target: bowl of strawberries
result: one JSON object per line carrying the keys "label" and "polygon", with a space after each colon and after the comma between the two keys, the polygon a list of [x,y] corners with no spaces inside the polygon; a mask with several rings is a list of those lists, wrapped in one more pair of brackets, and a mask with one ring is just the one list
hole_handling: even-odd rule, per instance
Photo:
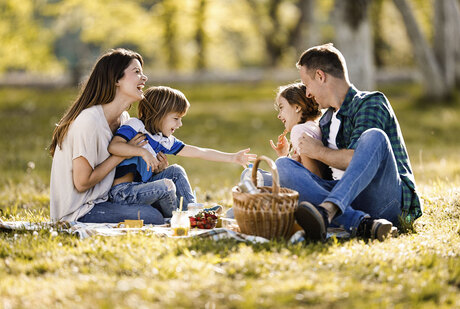
{"label": "bowl of strawberries", "polygon": [[214,211],[204,210],[200,211],[195,215],[189,217],[190,221],[190,224],[191,228],[208,229],[212,229],[216,227],[218,217]]}

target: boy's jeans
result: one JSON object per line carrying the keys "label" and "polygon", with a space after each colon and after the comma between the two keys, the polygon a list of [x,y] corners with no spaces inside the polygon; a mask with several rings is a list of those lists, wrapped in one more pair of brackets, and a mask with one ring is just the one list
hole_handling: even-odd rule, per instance
{"label": "boy's jeans", "polygon": [[138,182],[122,183],[112,187],[109,193],[109,200],[114,203],[123,204],[143,204],[152,205],[159,208],[165,218],[172,218],[172,211],[176,209],[179,205],[180,196],[184,197],[183,209],[187,210],[187,203],[195,202],[188,179],[184,169],[178,165],[171,165],[161,172],[155,175],[147,182]]}
{"label": "boy's jeans", "polygon": [[397,226],[399,225],[398,217],[401,213],[402,191],[402,182],[399,175],[395,159],[390,142],[385,132],[379,129],[369,129],[363,133],[359,139],[352,159],[342,178],[338,180],[324,180],[307,170],[301,163],[286,157],[279,158],[276,162],[281,186],[290,188],[299,192],[299,202],[307,201],[317,206],[323,202],[328,201],[337,205],[340,209],[341,215],[334,218],[331,226],[342,227],[354,236],[361,220],[368,215],[378,218],[385,218]]}

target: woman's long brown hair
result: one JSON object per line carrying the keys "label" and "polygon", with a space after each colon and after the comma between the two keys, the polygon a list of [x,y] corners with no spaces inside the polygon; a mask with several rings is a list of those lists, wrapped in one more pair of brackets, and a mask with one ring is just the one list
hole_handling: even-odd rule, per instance
{"label": "woman's long brown hair", "polygon": [[110,51],[101,56],[95,65],[87,81],[83,86],[77,98],[64,114],[60,121],[56,125],[52,136],[52,140],[49,149],[51,156],[53,156],[57,147],[62,147],[62,143],[72,123],[83,110],[95,105],[108,103],[114,100],[116,92],[116,82],[124,76],[124,71],[129,65],[132,60],[137,59],[143,66],[143,59],[139,54],[130,50],[119,48]]}

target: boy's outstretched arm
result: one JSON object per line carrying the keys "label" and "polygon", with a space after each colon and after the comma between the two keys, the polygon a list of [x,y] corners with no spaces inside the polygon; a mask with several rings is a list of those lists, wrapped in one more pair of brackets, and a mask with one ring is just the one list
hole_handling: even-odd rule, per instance
{"label": "boy's outstretched arm", "polygon": [[186,157],[199,158],[210,161],[227,162],[236,163],[241,165],[247,167],[248,163],[256,159],[256,154],[249,154],[250,148],[245,149],[239,151],[235,153],[227,153],[212,149],[199,147],[190,145],[185,145],[178,155]]}

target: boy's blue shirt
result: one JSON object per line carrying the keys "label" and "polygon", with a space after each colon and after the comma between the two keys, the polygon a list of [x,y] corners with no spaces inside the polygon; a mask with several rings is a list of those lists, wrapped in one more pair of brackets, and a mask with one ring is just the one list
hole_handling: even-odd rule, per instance
{"label": "boy's blue shirt", "polygon": [[[176,138],[172,135],[168,137],[165,136],[161,133],[152,134],[146,130],[142,121],[136,118],[131,118],[126,122],[116,131],[115,136],[119,136],[123,138],[127,141],[131,140],[137,133],[144,133],[149,143],[142,147],[144,147],[155,156],[160,152],[167,154],[171,154],[175,155],[180,152],[185,145],[184,143]],[[143,182],[147,182],[153,175],[153,171],[147,171],[147,166],[145,161],[139,156],[124,160],[116,168],[135,164],[136,170],[139,174]]]}

